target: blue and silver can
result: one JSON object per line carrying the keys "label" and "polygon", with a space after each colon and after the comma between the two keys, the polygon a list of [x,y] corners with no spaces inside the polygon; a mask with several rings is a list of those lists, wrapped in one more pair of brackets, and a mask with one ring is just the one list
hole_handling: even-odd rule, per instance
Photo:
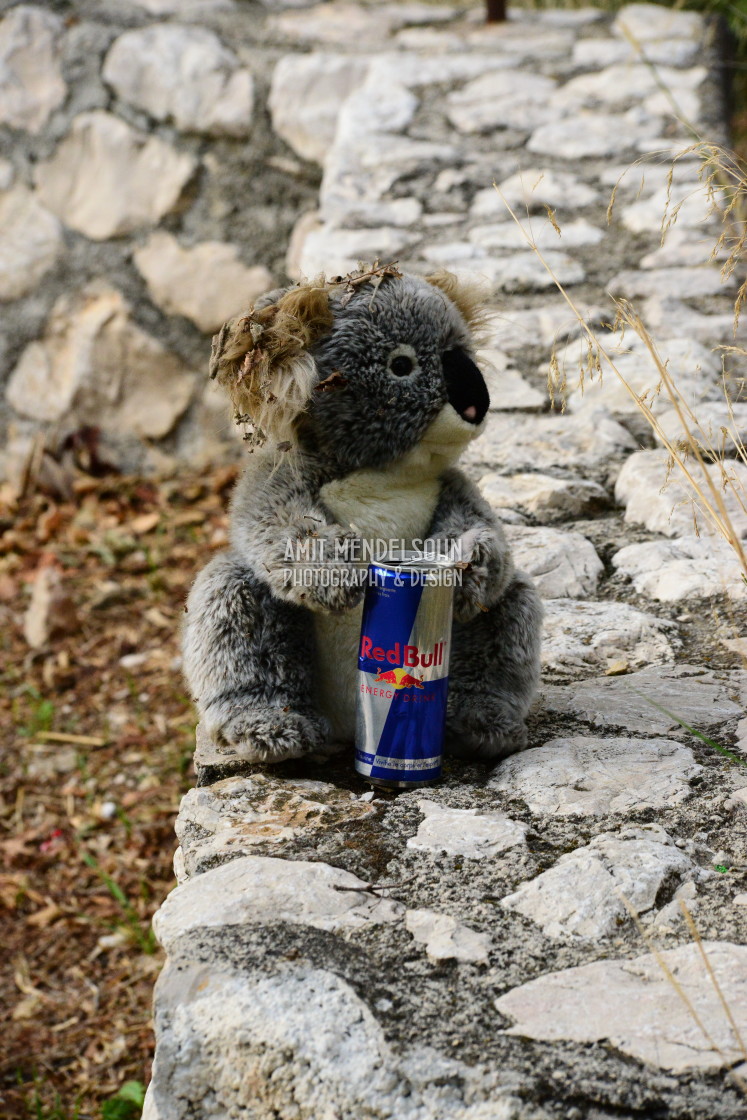
{"label": "blue and silver can", "polygon": [[372,785],[404,789],[432,784],[441,777],[446,712],[455,568],[453,563],[408,556],[401,561],[373,563],[369,567],[359,647],[355,769]]}

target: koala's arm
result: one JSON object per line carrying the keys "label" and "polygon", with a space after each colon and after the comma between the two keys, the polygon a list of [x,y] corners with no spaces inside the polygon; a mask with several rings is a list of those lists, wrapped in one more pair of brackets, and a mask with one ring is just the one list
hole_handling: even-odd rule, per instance
{"label": "koala's arm", "polygon": [[462,570],[462,583],[455,588],[454,614],[457,621],[467,621],[497,603],[513,579],[515,570],[508,543],[500,522],[475,485],[460,470],[452,469],[443,474],[439,499],[430,528],[429,538],[442,544],[457,545],[457,561],[467,561],[468,566]]}
{"label": "koala's arm", "polygon": [[[355,605],[364,592],[354,560],[356,535],[334,521],[319,499],[320,473],[312,458],[290,455],[278,464],[272,456],[256,456],[238,483],[231,508],[231,544],[261,580],[269,585],[274,595],[284,601],[319,611],[344,611]],[[310,570],[312,576],[305,581],[299,575]],[[325,579],[318,575],[322,567],[329,572]]]}

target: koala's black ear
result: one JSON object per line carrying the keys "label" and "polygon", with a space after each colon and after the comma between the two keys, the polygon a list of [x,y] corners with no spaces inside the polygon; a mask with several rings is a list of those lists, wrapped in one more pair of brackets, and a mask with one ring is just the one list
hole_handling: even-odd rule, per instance
{"label": "koala's black ear", "polygon": [[442,291],[455,306],[472,332],[483,330],[487,313],[485,305],[490,293],[486,284],[479,280],[463,280],[447,270],[441,270],[425,277],[428,283]]}
{"label": "koala's black ear", "polygon": [[279,442],[294,441],[294,423],[305,407],[316,379],[316,366],[309,352],[312,346],[331,329],[333,320],[327,286],[309,284],[270,293],[260,299],[251,311],[225,324],[212,340],[210,375],[227,389],[241,423],[252,423],[252,442],[261,443],[270,436]]}

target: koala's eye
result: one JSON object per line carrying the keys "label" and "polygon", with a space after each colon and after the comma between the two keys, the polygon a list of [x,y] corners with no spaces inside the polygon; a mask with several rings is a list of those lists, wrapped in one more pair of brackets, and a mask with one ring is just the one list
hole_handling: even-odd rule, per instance
{"label": "koala's eye", "polygon": [[393,374],[397,376],[407,376],[412,372],[414,365],[413,359],[406,355],[399,355],[390,362],[390,369]]}
{"label": "koala's eye", "polygon": [[405,378],[415,373],[419,367],[418,356],[413,346],[407,343],[399,343],[392,350],[389,355],[387,364],[388,372],[397,378]]}

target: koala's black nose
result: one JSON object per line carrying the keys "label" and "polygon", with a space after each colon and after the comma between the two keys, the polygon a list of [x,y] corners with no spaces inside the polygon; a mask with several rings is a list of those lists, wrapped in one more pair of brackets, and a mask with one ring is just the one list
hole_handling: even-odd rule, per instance
{"label": "koala's black nose", "polygon": [[479,368],[463,350],[456,348],[442,353],[442,365],[447,388],[448,400],[461,417],[471,423],[480,424],[488,410],[490,402],[487,387]]}

